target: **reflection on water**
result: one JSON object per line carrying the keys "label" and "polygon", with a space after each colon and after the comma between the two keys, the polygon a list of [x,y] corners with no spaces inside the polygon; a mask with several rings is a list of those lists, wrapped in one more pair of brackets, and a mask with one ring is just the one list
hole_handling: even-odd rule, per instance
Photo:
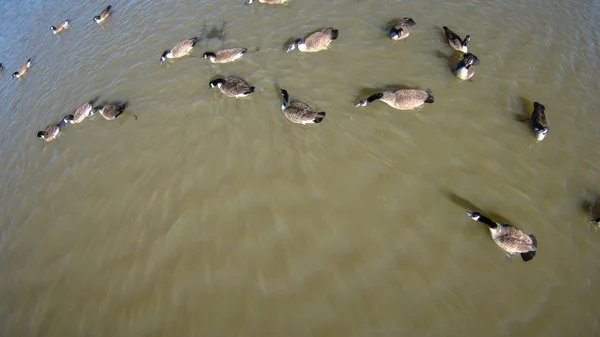
{"label": "reflection on water", "polygon": [[[1,116],[0,293],[1,334],[8,336],[472,336],[590,336],[598,334],[598,231],[589,223],[600,182],[595,160],[599,155],[596,108],[598,7],[591,1],[568,4],[531,1],[468,3],[451,1],[403,2],[328,1],[304,0],[284,6],[244,5],[243,1],[113,2],[114,13],[101,27],[92,20],[106,4],[7,1],[0,4],[0,61],[6,68],[0,77]],[[464,215],[466,209],[479,210],[537,236],[540,251],[532,262],[505,258],[484,227]],[[57,140],[47,144],[35,138],[37,131],[95,97],[102,101],[129,101],[128,112],[110,123],[97,116],[81,124],[65,126]],[[361,109],[352,106],[361,99],[386,88],[431,88],[436,102],[413,111],[397,111],[379,101]],[[469,48],[481,61],[472,80],[460,82],[452,72],[458,56],[444,40],[444,24],[462,36],[471,35]],[[281,114],[279,88],[328,116],[320,125],[293,125]],[[283,53],[292,39],[332,25],[341,32],[328,51],[316,53]],[[256,93],[242,100],[231,99],[208,87],[210,80],[225,76],[239,76],[256,87]],[[527,125],[518,120],[532,111],[533,100],[545,104],[551,131],[545,141],[537,143]],[[192,35],[201,38],[190,57],[158,65],[162,52]],[[248,47],[247,55],[235,63],[218,65],[201,58],[202,53],[227,47]],[[391,41],[386,24],[401,17],[412,17],[416,23],[407,40]],[[29,57],[35,58],[32,67],[20,81],[9,76]],[[48,27],[69,17],[72,27],[54,36]],[[556,22],[574,22],[568,30]]]}

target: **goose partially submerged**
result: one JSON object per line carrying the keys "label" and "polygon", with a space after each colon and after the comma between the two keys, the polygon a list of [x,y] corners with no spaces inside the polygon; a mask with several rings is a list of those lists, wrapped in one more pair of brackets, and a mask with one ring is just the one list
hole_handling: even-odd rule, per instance
{"label": "goose partially submerged", "polygon": [[32,59],[30,58],[24,64],[19,67],[18,71],[17,71],[12,74],[13,78],[21,78],[27,71],[30,68]]}
{"label": "goose partially submerged", "polygon": [[214,80],[209,83],[209,87],[212,88],[217,87],[221,92],[227,96],[236,98],[245,97],[249,95],[254,92],[255,88],[254,86],[249,86],[243,79],[235,77],[229,77],[224,79],[220,78]]}
{"label": "goose partially submerged", "polygon": [[102,11],[100,15],[94,17],[93,19],[96,23],[100,24],[101,23],[107,19],[111,13],[112,6],[109,5]]}
{"label": "goose partially submerged", "polygon": [[464,40],[459,37],[461,36],[459,36],[447,27],[443,25],[444,32],[450,46],[454,49],[460,52],[467,53],[468,51],[467,43],[470,41],[471,37],[467,35]]}
{"label": "goose partially submerged", "polygon": [[63,119],[57,124],[52,124],[48,126],[43,130],[39,131],[37,134],[37,138],[41,139],[47,142],[49,142],[55,139],[58,135],[60,131],[60,128],[66,123],[65,119]]}
{"label": "goose partially submerged", "polygon": [[466,211],[466,214],[474,220],[486,224],[495,243],[501,248],[510,254],[520,254],[522,260],[526,262],[531,260],[536,255],[537,249],[537,240],[533,234],[526,234],[512,225],[498,223],[483,215],[477,212]]}
{"label": "goose partially submerged", "polygon": [[198,41],[198,37],[192,37],[181,42],[172,47],[171,49],[164,51],[160,58],[160,64],[162,64],[167,58],[171,59],[172,58],[178,58],[189,55],[191,51],[194,47]]}
{"label": "goose partially submerged", "polygon": [[386,91],[374,94],[354,105],[357,107],[365,106],[376,100],[379,100],[396,109],[403,110],[410,110],[422,105],[425,103],[434,103],[434,98],[430,89],[421,90],[409,89],[400,89],[395,91]]}
{"label": "goose partially submerged", "polygon": [[297,39],[287,47],[286,53],[298,48],[299,51],[304,52],[316,52],[328,49],[329,46],[332,41],[337,39],[339,35],[339,32],[336,28],[330,27],[313,33],[304,39]]}
{"label": "goose partially submerged", "polygon": [[91,102],[86,103],[80,107],[72,114],[65,116],[64,121],[73,124],[77,124],[83,122],[86,118],[91,116],[93,113],[93,101],[89,101]]}
{"label": "goose partially submerged", "polygon": [[409,18],[405,17],[405,18],[396,23],[391,29],[389,33],[391,39],[395,40],[399,40],[404,39],[409,36],[412,28],[412,26],[416,25],[412,18]]}
{"label": "goose partially submerged", "polygon": [[63,30],[68,28],[69,26],[69,20],[64,20],[58,27],[52,26],[50,28],[53,33],[53,34],[57,34],[61,32]]}
{"label": "goose partially submerged", "polygon": [[534,108],[529,120],[531,128],[537,140],[540,141],[544,139],[549,131],[548,125],[545,112],[545,106],[537,102],[533,102]]}
{"label": "goose partially submerged", "polygon": [[457,77],[463,80],[467,80],[474,76],[475,69],[474,65],[479,65],[480,63],[479,59],[474,55],[470,53],[465,53],[463,57],[457,64],[454,71]]}
{"label": "goose partially submerged", "polygon": [[227,49],[223,49],[216,52],[207,52],[202,55],[202,58],[207,58],[213,63],[227,63],[236,61],[240,58],[247,52],[247,48],[229,48]]}
{"label": "goose partially submerged", "polygon": [[282,98],[283,100],[281,108],[284,115],[291,122],[304,125],[314,123],[321,123],[324,118],[325,118],[326,114],[325,112],[317,112],[312,108],[306,104],[299,101],[291,102],[287,90],[281,89]]}

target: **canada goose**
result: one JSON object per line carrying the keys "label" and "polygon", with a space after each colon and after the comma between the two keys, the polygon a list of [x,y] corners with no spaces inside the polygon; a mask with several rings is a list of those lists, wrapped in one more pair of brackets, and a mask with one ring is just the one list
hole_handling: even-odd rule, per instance
{"label": "canada goose", "polygon": [[537,102],[533,102],[534,108],[529,120],[531,128],[537,140],[539,141],[543,140],[546,136],[549,130],[546,118],[545,111],[545,106]]}
{"label": "canada goose", "polygon": [[198,37],[193,37],[183,41],[179,43],[174,46],[169,50],[164,51],[160,59],[160,65],[168,58],[179,58],[188,55],[198,41]]}
{"label": "canada goose", "polygon": [[425,103],[434,103],[434,97],[430,89],[421,90],[409,89],[400,89],[395,91],[387,91],[374,94],[356,104],[355,107],[365,106],[376,100],[381,100],[393,108],[401,110],[409,110],[422,105]]}
{"label": "canada goose", "polygon": [[38,132],[37,135],[38,138],[44,140],[44,141],[49,142],[57,137],[60,131],[60,129],[66,122],[64,118],[62,121],[57,124],[53,124],[48,126],[43,130]]}
{"label": "canada goose", "polygon": [[69,123],[74,124],[80,123],[88,117],[92,115],[93,107],[92,108],[93,101],[89,101],[91,102],[86,103],[80,107],[72,114],[65,116],[64,121]]}
{"label": "canada goose", "polygon": [[533,234],[528,235],[511,225],[498,223],[485,216],[481,215],[480,213],[467,211],[466,214],[474,220],[486,224],[489,228],[492,238],[500,248],[511,254],[520,254],[522,259],[526,262],[531,260],[536,255],[537,249],[537,240]]}
{"label": "canada goose", "polygon": [[474,55],[470,53],[467,53],[463,55],[463,58],[457,64],[454,71],[457,77],[463,80],[467,80],[471,78],[474,74],[475,69],[474,65],[479,65],[480,63],[479,59]]}
{"label": "canada goose", "polygon": [[600,218],[597,218],[590,221],[590,223],[592,223],[596,225],[600,226]]}
{"label": "canada goose", "polygon": [[304,52],[316,52],[326,50],[331,42],[333,40],[337,39],[339,35],[339,32],[336,28],[331,27],[315,32],[303,40],[299,39],[296,40],[287,47],[286,53],[298,48],[299,51]]}
{"label": "canada goose", "polygon": [[100,15],[96,16],[93,18],[95,22],[99,24],[106,20],[111,13],[111,8],[113,7],[109,5],[102,11]]}
{"label": "canada goose", "polygon": [[235,61],[243,56],[247,52],[247,48],[230,48],[228,49],[223,49],[216,52],[207,52],[202,55],[202,58],[207,58],[213,63],[227,63]]}
{"label": "canada goose", "polygon": [[64,21],[56,28],[55,26],[51,26],[50,28],[53,33],[53,34],[57,34],[61,32],[63,30],[68,28],[69,26],[69,21],[68,19]]}
{"label": "canada goose", "polygon": [[[288,2],[288,0],[258,0],[259,3],[268,4],[284,4]],[[248,0],[244,3],[246,4],[250,4],[254,2],[254,0]]]}
{"label": "canada goose", "polygon": [[[99,107],[98,106],[95,110],[101,114],[106,120],[113,120],[122,114],[127,107],[129,103],[112,103],[110,104]],[[94,113],[94,111],[91,112]]]}
{"label": "canada goose", "polygon": [[392,40],[400,40],[405,38],[409,36],[412,28],[412,26],[416,25],[412,18],[406,18],[405,16],[405,18],[396,23],[391,29],[389,33]]}
{"label": "canada goose", "polygon": [[210,88],[218,87],[221,92],[225,95],[229,97],[233,97],[238,98],[247,96],[254,92],[255,88],[254,86],[249,86],[243,79],[235,77],[229,77],[224,79],[222,78],[216,79],[210,82],[209,85]]}
{"label": "canada goose", "polygon": [[0,64],[0,72],[4,70],[4,68],[1,62]]}
{"label": "canada goose", "polygon": [[460,52],[467,53],[468,51],[467,43],[471,40],[469,35],[466,36],[464,40],[463,40],[456,34],[446,26],[443,26],[444,31],[449,44],[452,48]]}
{"label": "canada goose", "polygon": [[21,65],[18,70],[11,75],[15,78],[21,78],[27,71],[30,68],[32,59],[31,58],[27,60],[25,64]]}
{"label": "canada goose", "polygon": [[298,101],[290,102],[290,98],[287,91],[285,89],[281,89],[281,92],[283,100],[281,108],[284,115],[291,122],[304,125],[312,123],[320,123],[326,117],[326,112],[317,112],[306,104]]}

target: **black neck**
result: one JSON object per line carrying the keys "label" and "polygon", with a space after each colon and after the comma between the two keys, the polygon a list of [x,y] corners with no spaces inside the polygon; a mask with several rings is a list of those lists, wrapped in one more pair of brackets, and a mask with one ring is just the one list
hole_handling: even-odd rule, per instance
{"label": "black neck", "polygon": [[489,218],[485,216],[481,215],[477,221],[481,222],[485,224],[490,228],[495,228],[499,225],[498,224]]}

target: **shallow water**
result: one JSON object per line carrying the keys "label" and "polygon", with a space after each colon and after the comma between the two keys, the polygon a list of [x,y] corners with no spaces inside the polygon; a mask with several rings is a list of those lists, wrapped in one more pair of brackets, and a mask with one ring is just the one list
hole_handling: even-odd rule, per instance
{"label": "shallow water", "polygon": [[[587,0],[548,3],[544,1],[343,1],[293,0],[288,6],[243,5],[243,0],[154,2],[148,1],[113,1],[114,15],[101,27],[91,20],[107,3],[12,1],[0,2],[0,60],[6,68],[0,79],[0,181],[0,331],[2,336],[477,336],[598,336],[600,232],[588,224],[595,193],[600,193],[598,91],[599,3]],[[540,250],[532,262],[506,258],[490,239],[486,228],[470,220],[463,212],[474,207],[536,235]],[[129,111],[110,123],[97,116],[83,124],[66,126],[57,140],[47,144],[35,138],[35,133],[98,95],[101,101],[129,100]],[[414,111],[397,111],[378,101],[362,109],[352,106],[361,99],[386,87],[431,88],[437,101]],[[459,81],[449,67],[454,54],[442,37],[443,24],[462,36],[471,34],[470,50],[482,60],[472,81]],[[281,115],[279,89],[327,114],[323,124],[304,126],[290,123]],[[328,51],[312,54],[283,51],[289,41],[330,25],[341,32]],[[234,100],[208,88],[209,80],[228,75],[241,76],[258,89],[249,98]],[[530,113],[533,100],[545,104],[550,127],[548,138],[537,144],[526,124],[518,123],[515,116]],[[250,49],[239,62],[217,66],[200,57],[203,52],[236,45]],[[158,65],[161,52],[192,35],[201,38],[191,57]],[[391,19],[410,16],[417,22],[408,40],[390,41],[384,28]],[[21,81],[9,76],[30,56],[34,64]],[[56,37],[48,27],[70,17],[71,27]]]}

